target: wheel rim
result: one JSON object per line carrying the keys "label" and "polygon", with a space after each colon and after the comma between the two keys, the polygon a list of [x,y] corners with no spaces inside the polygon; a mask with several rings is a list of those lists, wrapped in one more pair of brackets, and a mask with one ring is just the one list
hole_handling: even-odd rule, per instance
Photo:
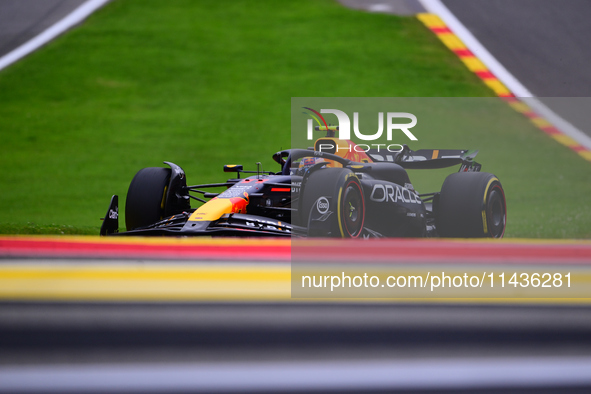
{"label": "wheel rim", "polygon": [[490,192],[488,200],[487,219],[489,224],[488,228],[490,236],[496,238],[501,238],[504,234],[506,223],[506,212],[504,195],[499,185],[495,185]]}
{"label": "wheel rim", "polygon": [[492,222],[495,227],[500,225],[503,218],[502,206],[499,200],[497,200],[493,203],[491,211]]}

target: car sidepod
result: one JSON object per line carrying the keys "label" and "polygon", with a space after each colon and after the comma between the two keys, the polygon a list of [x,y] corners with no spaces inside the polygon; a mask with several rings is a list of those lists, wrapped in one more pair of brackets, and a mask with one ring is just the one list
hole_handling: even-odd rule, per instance
{"label": "car sidepod", "polygon": [[[308,227],[307,236],[358,238],[367,237],[417,237],[426,235],[426,210],[423,202],[413,189],[405,170],[394,164],[380,165],[369,164],[343,168],[325,168],[316,170],[307,176],[302,183],[303,190],[299,208],[301,225]],[[373,178],[378,175],[380,179]]]}

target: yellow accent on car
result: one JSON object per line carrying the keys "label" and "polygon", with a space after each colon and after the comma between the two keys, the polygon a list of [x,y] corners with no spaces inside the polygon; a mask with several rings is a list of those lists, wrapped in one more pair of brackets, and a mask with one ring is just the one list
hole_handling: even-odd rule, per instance
{"label": "yellow accent on car", "polygon": [[161,209],[164,209],[165,207],[165,200],[167,192],[168,186],[167,184],[164,189],[164,190],[160,206]]}
{"label": "yellow accent on car", "polygon": [[342,188],[343,190],[342,186],[339,190],[337,201],[337,219],[341,236],[342,237],[344,238],[344,233],[341,218],[340,211],[342,190],[343,192]]}
{"label": "yellow accent on car", "polygon": [[188,221],[213,221],[218,219],[224,214],[232,212],[233,205],[231,199],[222,199],[214,198],[205,204],[200,207],[189,217]]}

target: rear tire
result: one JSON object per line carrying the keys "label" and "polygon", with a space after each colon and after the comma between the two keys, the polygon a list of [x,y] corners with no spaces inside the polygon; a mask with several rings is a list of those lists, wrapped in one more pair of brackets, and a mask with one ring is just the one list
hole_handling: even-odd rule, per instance
{"label": "rear tire", "polygon": [[[359,180],[351,170],[339,168],[327,168],[317,170],[310,174],[302,188],[302,199],[300,212],[302,224],[308,226],[308,236],[328,236],[333,237],[356,238],[362,234],[365,218],[365,206],[362,186]],[[321,213],[318,207],[319,199],[324,196],[331,197],[331,203],[325,209],[332,212],[325,222],[315,227],[310,218],[315,208]]]}
{"label": "rear tire", "polygon": [[500,182],[493,174],[476,172],[452,173],[444,181],[437,206],[437,219],[436,226],[439,235],[443,237],[459,237],[464,238],[483,237],[502,238],[504,234],[506,225],[506,203],[504,191]]}
{"label": "rear tire", "polygon": [[144,227],[157,222],[163,219],[166,205],[166,193],[172,172],[170,168],[150,167],[139,171],[132,180],[127,193],[125,211],[126,227],[128,231],[140,227]]}

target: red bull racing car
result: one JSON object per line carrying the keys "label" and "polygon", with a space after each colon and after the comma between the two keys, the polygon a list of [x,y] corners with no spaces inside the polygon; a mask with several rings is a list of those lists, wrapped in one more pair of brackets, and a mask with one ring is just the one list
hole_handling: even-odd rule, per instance
{"label": "red bull racing car", "polygon": [[[351,141],[334,139],[334,130],[328,126],[326,136],[315,141],[314,148],[284,150],[274,154],[273,158],[279,165],[278,172],[246,171],[239,165],[225,165],[224,172],[235,173],[234,177],[222,183],[187,186],[185,171],[175,163],[165,162],[169,168],[150,167],[140,170],[131,181],[126,198],[125,218],[126,232],[119,232],[118,213],[118,197],[114,194],[101,228],[100,235],[247,236],[289,236],[366,238],[373,237],[503,237],[506,225],[506,203],[504,191],[498,178],[493,174],[480,172],[481,166],[473,160],[478,151],[434,149],[413,151],[404,146],[397,152],[363,149]],[[447,176],[440,191],[421,195],[414,189],[406,169],[435,169],[459,165],[459,171]],[[199,202],[198,208],[191,208],[191,200]]]}

